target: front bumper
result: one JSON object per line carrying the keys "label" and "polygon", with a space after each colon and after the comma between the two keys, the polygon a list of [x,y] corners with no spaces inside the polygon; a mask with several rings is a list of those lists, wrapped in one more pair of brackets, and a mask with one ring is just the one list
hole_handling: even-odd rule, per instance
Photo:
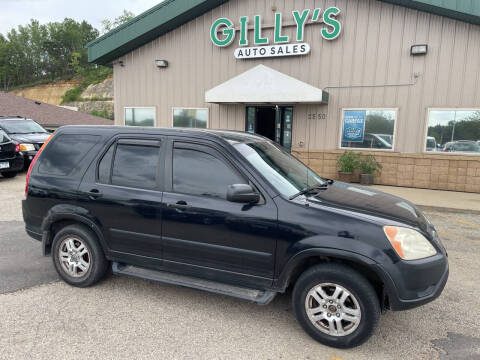
{"label": "front bumper", "polygon": [[446,284],[449,274],[449,268],[448,259],[446,253],[440,253],[430,258],[414,261],[400,261],[394,264],[386,265],[376,265],[379,274],[383,274],[384,290],[387,300],[389,309],[396,311],[407,310],[423,305],[434,300],[440,296]]}

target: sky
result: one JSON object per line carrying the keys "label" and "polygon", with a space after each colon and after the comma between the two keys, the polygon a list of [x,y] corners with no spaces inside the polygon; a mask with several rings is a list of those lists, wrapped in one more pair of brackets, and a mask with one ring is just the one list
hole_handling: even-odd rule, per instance
{"label": "sky", "polygon": [[54,21],[62,21],[66,17],[75,19],[77,21],[85,20],[101,31],[101,21],[104,19],[113,19],[122,14],[124,9],[132,12],[137,15],[161,2],[161,0],[0,0],[0,33],[4,35],[12,28],[29,23],[31,19],[39,20],[41,24]]}

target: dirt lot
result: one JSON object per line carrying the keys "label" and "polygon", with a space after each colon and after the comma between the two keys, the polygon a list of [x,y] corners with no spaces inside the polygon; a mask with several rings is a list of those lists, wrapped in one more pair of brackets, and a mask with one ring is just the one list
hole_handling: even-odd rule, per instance
{"label": "dirt lot", "polygon": [[12,179],[0,179],[0,359],[52,359],[59,358],[114,359],[120,358],[133,359],[301,359],[349,360],[370,359],[480,359],[480,280],[480,215],[445,211],[426,211],[437,228],[449,253],[451,275],[444,292],[437,301],[407,312],[388,312],[381,320],[376,334],[369,342],[358,348],[346,351],[340,351],[323,346],[310,339],[294,320],[289,295],[278,296],[272,304],[262,307],[234,299],[193,290],[128,278],[110,277],[94,288],[78,289],[57,281],[50,258],[41,258],[39,243],[27,237],[23,229],[20,200],[23,195],[25,175]]}

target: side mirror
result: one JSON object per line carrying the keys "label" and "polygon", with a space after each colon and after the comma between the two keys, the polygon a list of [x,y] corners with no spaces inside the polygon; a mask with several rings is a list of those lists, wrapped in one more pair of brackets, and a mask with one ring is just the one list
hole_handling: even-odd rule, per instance
{"label": "side mirror", "polygon": [[233,185],[229,185],[227,189],[227,200],[231,202],[242,203],[248,203],[252,204],[260,202],[260,196],[250,185],[246,184],[235,184]]}

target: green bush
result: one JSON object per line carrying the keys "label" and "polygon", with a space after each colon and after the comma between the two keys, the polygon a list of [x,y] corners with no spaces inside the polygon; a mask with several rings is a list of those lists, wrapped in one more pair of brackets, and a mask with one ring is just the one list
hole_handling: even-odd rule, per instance
{"label": "green bush", "polygon": [[104,108],[102,111],[94,110],[89,114],[99,117],[101,117],[107,119],[111,119],[111,117],[107,110],[107,109]]}
{"label": "green bush", "polygon": [[346,173],[351,173],[356,169],[358,168],[359,162],[359,154],[349,150],[347,150],[338,158],[337,162],[337,166],[340,171]]}
{"label": "green bush", "polygon": [[383,168],[381,164],[377,162],[375,156],[371,155],[367,155],[363,157],[362,158],[359,163],[359,167],[361,174],[365,174],[380,175],[382,168]]}

